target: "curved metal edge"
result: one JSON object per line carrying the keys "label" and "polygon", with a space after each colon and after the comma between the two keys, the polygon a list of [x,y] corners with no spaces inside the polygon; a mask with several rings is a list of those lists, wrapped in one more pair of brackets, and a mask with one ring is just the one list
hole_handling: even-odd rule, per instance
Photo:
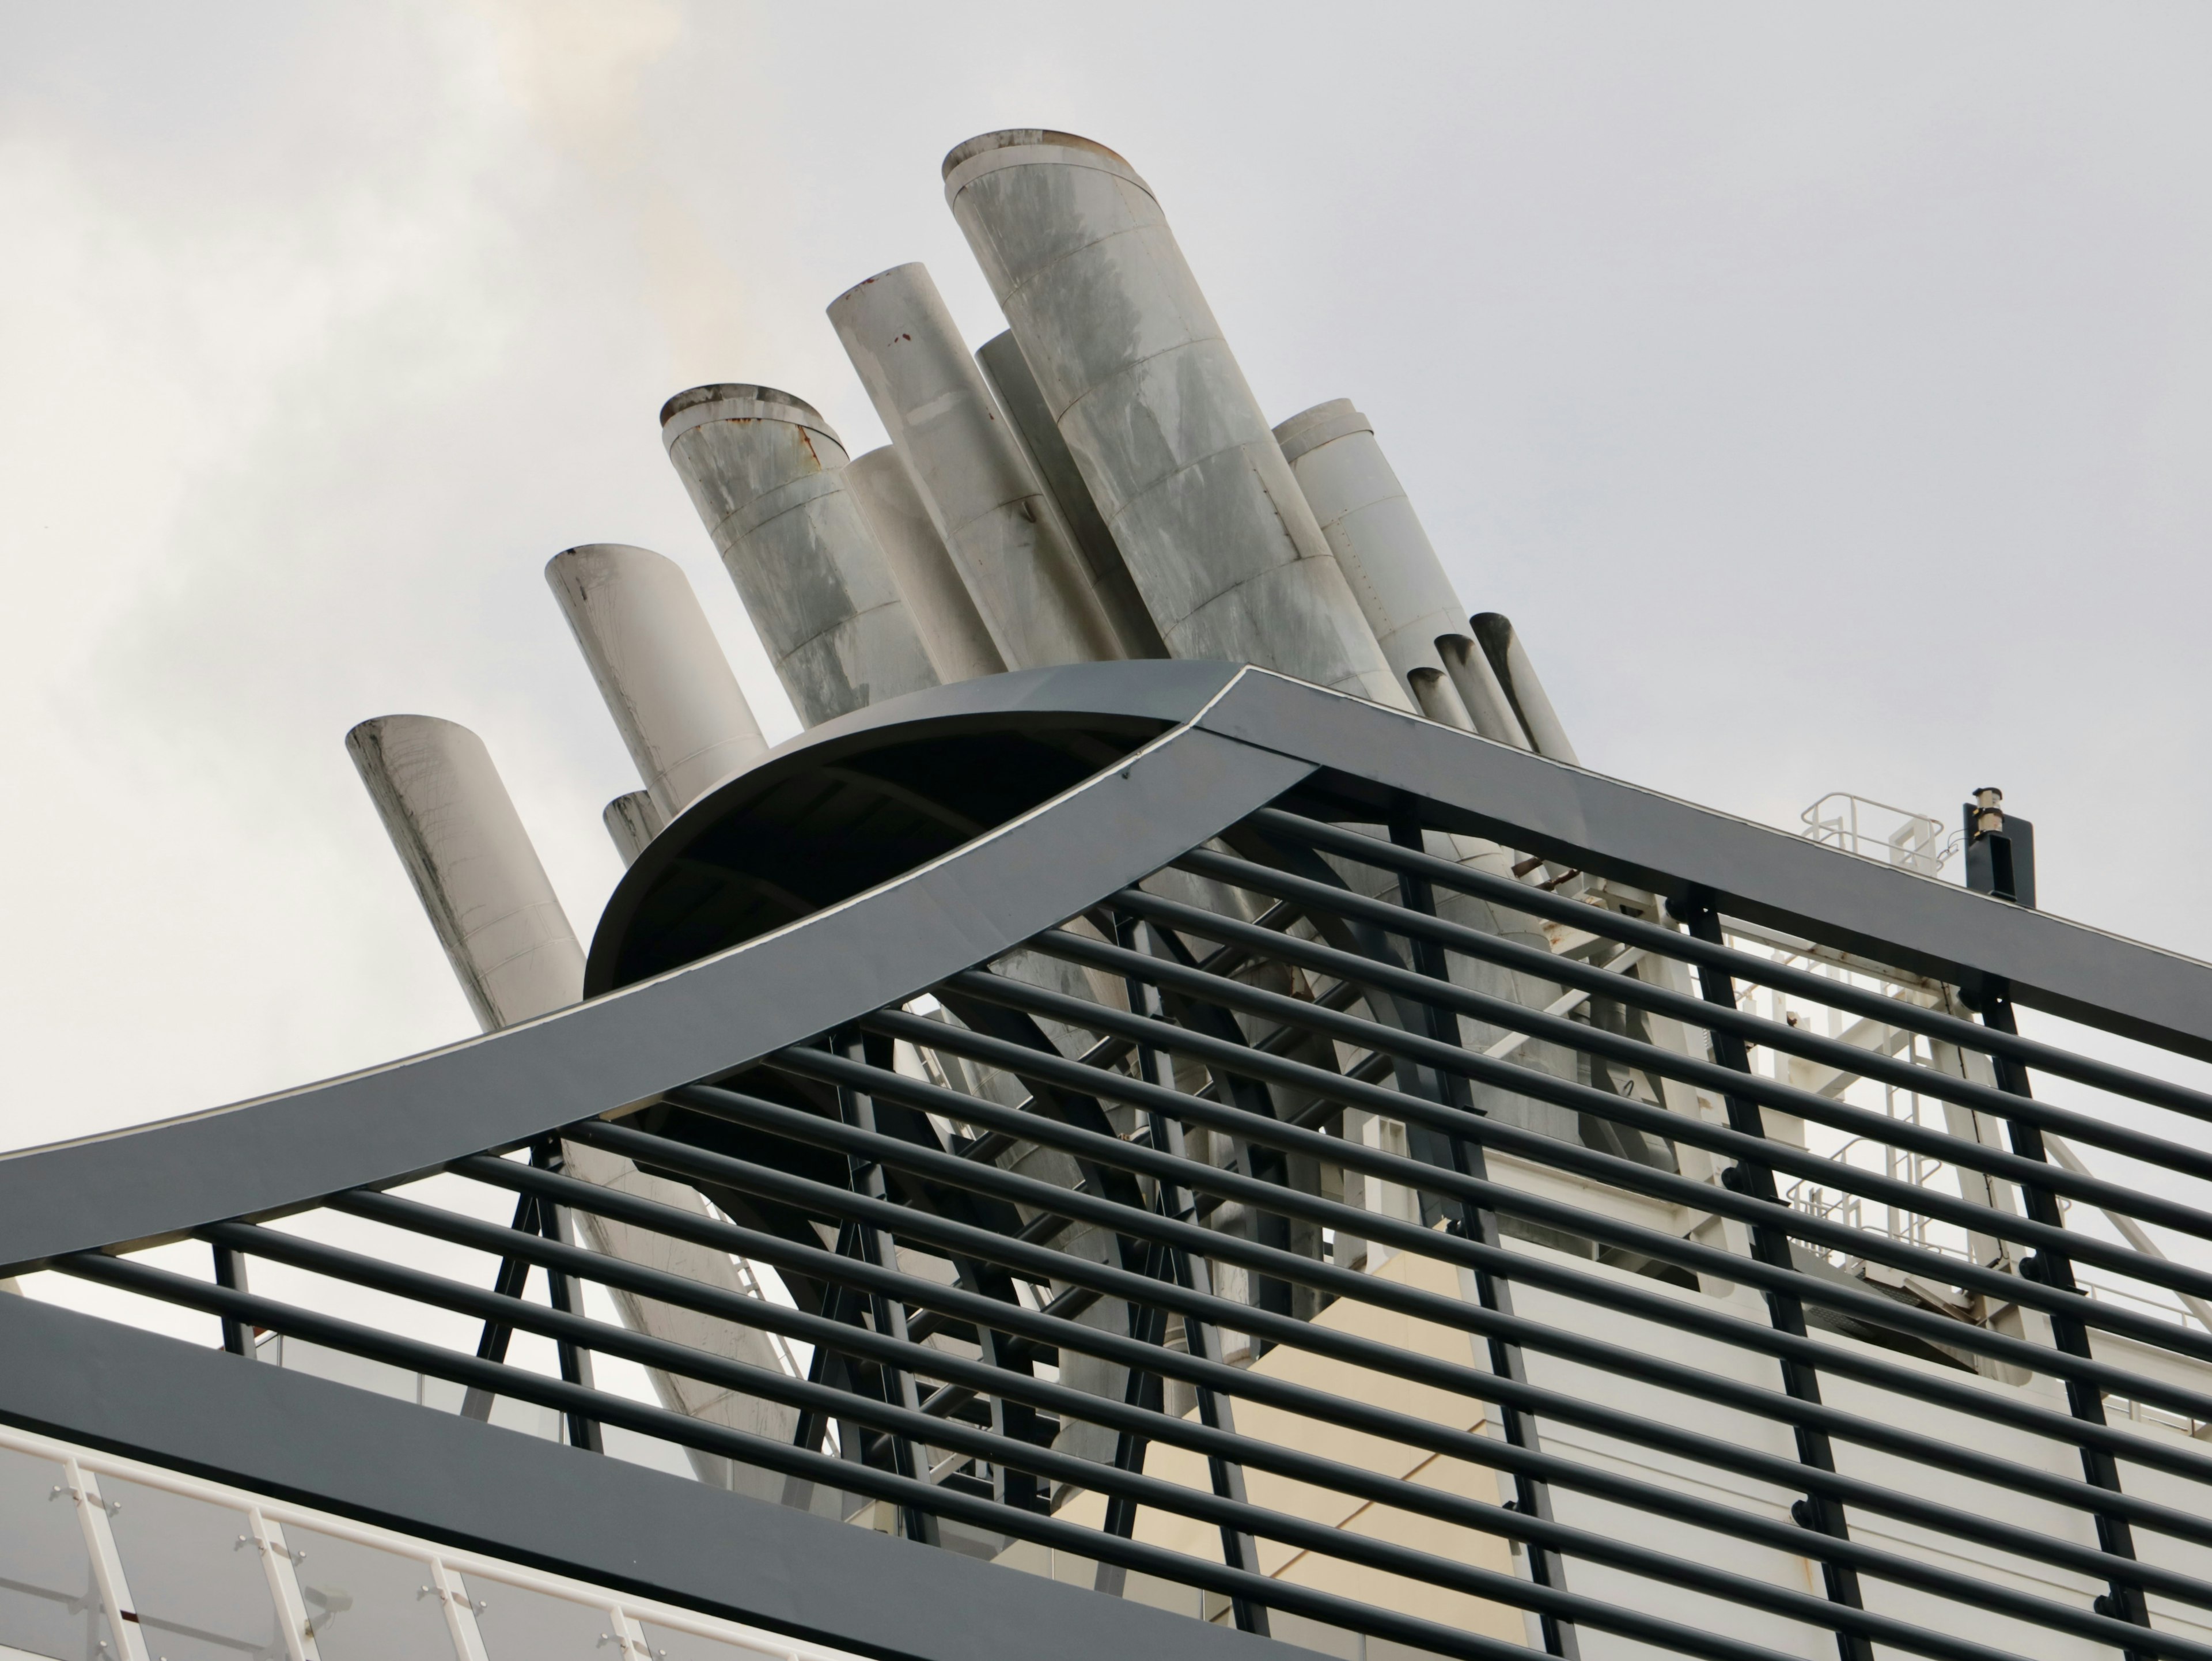
{"label": "curved metal edge", "polygon": [[1127,1661],[1131,1656],[1254,1661],[1285,1652],[1265,1640],[881,1535],[584,1451],[25,1299],[0,1296],[0,1420],[17,1427],[459,1548],[892,1661],[1036,1661],[1041,1647],[1069,1661]]}
{"label": "curved metal edge", "polygon": [[[270,1213],[349,1186],[391,1183],[719,1073],[916,992],[1029,936],[1184,852],[1323,769],[1331,788],[1381,808],[1399,790],[1438,805],[1455,828],[1678,897],[1698,891],[1723,910],[1953,982],[2002,977],[2021,1004],[2212,1060],[2212,966],[1819,846],[1800,838],[1267,672],[1194,665],[1223,681],[1212,699],[1127,761],[916,872],[729,952],[534,1022],[386,1068],[204,1115],[0,1159],[0,1275],[64,1252],[163,1238],[217,1218]],[[907,711],[947,721],[1000,709],[1006,697],[1073,697],[1073,680],[917,694]],[[1171,665],[1091,666],[1121,678],[1124,713],[1147,679]],[[893,703],[846,731],[892,726],[902,715]]]}
{"label": "curved metal edge", "polygon": [[855,1017],[915,995],[951,973],[995,955],[1162,866],[1295,786],[1312,765],[1185,726],[1170,731],[1113,768],[925,867],[799,922],[652,980],[527,1023],[399,1063],[208,1113],[0,1159],[0,1274],[14,1274],[64,1252],[154,1243],[216,1219],[277,1213],[351,1186],[389,1184],[736,1068]]}
{"label": "curved metal edge", "polygon": [[1237,677],[1241,666],[1226,663],[1141,661],[1065,666],[991,676],[908,693],[827,721],[777,746],[744,770],[702,794],[664,829],[629,867],[605,907],[590,946],[585,982],[587,996],[608,989],[618,946],[639,907],[671,865],[686,856],[700,838],[784,781],[822,765],[839,763],[893,741],[1039,727],[1112,718],[1179,727],[1193,719]]}
{"label": "curved metal edge", "polygon": [[1197,721],[1200,728],[1316,763],[1349,794],[1382,802],[1391,790],[1413,793],[1455,813],[1448,826],[1678,899],[1698,891],[1721,911],[1955,984],[2005,982],[2014,1001],[2107,1031],[2212,1061],[2212,965],[2040,911],[2033,911],[1584,770],[1544,758],[1256,668],[1241,678]]}

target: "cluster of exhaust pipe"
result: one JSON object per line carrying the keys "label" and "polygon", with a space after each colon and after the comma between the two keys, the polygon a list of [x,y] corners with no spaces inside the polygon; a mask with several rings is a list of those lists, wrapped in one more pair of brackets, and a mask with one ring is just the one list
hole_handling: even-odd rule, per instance
{"label": "cluster of exhaust pipe", "polygon": [[[1154,656],[1249,662],[1570,764],[1577,757],[1510,622],[1464,611],[1368,418],[1342,399],[1268,424],[1147,185],[1114,152],[1066,133],[1018,129],[969,140],[945,159],[946,198],[1011,326],[971,354],[925,267],[906,264],[866,280],[830,303],[827,313],[891,441],[856,458],[805,399],[755,383],[702,385],[670,399],[660,413],[663,441],[804,727],[935,684],[1052,665]],[[483,745],[465,729],[430,717],[397,715],[361,723],[346,743],[481,1025],[487,1031],[549,1013],[581,997],[584,956]],[[768,745],[685,577],[674,562],[635,545],[592,543],[554,557],[545,575],[637,770],[642,788],[608,804],[605,823],[626,864],[693,801],[764,754]],[[623,1317],[639,1329],[773,1368],[760,1335],[633,1299]],[[782,1410],[662,1378],[655,1384],[671,1407],[773,1434]],[[679,1243],[621,1238],[600,1223],[591,1244],[720,1286],[732,1269]],[[699,1211],[700,1197],[599,1152],[570,1148],[571,1171]],[[1431,851],[1501,864],[1497,849],[1454,839]]]}

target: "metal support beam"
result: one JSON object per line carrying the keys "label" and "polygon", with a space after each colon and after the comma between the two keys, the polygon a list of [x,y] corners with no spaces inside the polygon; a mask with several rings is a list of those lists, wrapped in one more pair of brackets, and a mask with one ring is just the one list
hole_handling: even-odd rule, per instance
{"label": "metal support beam", "polygon": [[[2046,1244],[2025,1257],[2021,1273],[2057,1292],[2080,1293],[2069,1256]],[[2099,1613],[2139,1626],[2149,1626],[2146,1601],[2140,1585],[2115,1579],[2095,1601]],[[2091,1382],[2069,1377],[2064,1381],[2069,1409],[2075,1418],[2100,1427],[2106,1422],[2103,1390]],[[2136,1554],[2128,1519],[2100,1511],[2094,1517],[2100,1547],[2115,1557],[2133,1558]],[[2064,1228],[2064,1215],[2056,1194],[2047,1186],[2023,1183],[2021,1196],[2029,1217],[2053,1230]],[[2092,1354],[2087,1329],[2077,1317],[2055,1313],[2050,1317],[2054,1344],[2064,1354],[2087,1359]],[[2083,1446],[2081,1454],[2084,1478],[2094,1487],[2118,1493],[2121,1486],[2117,1460],[2107,1450]],[[2013,1152],[2028,1159],[2045,1160],[2048,1156],[2040,1127],[2025,1117],[2011,1117],[2006,1123]],[[1994,1058],[1999,1088],[2024,1100],[2033,1097],[2029,1072],[2017,1059],[2002,1055]],[[1984,989],[1983,1021],[1994,1030],[2017,1036],[2016,1019],[2008,1000],[1992,988]],[[2147,1661],[2145,1651],[2125,1651],[2127,1661]]]}
{"label": "metal support beam", "polygon": [[[1791,1515],[1802,1526],[1839,1539],[1850,1537],[1844,1506],[1830,1490],[1817,1486],[1791,1506]],[[1778,1208],[1782,1206],[1770,1165],[1741,1159],[1721,1173],[1724,1186]],[[1756,1259],[1778,1269],[1794,1269],[1790,1234],[1771,1225],[1754,1221],[1749,1231],[1751,1248]],[[1820,1564],[1826,1594],[1831,1600],[1852,1609],[1865,1607],[1857,1573],[1851,1566],[1827,1558]],[[1802,1423],[1793,1428],[1799,1458],[1806,1466],[1825,1474],[1836,1470],[1832,1441],[1825,1431]],[[1799,1338],[1807,1335],[1802,1301],[1790,1291],[1770,1287],[1764,1293],[1771,1323],[1778,1329]],[[1709,1030],[1716,1062],[1736,1073],[1751,1074],[1748,1052],[1740,1034],[1717,1025]],[[1784,1390],[1795,1399],[1816,1403],[1821,1400],[1818,1372],[1808,1363],[1784,1359],[1781,1365]],[[1745,1136],[1765,1138],[1761,1109],[1747,1097],[1729,1092],[1724,1098],[1730,1127]],[[1731,977],[1706,963],[1698,966],[1700,991],[1706,1002],[1734,1011],[1736,995]],[[1692,935],[1710,944],[1722,943],[1719,919],[1710,906],[1694,903],[1679,909]],[[1873,1661],[1873,1647],[1863,1634],[1839,1630],[1835,1638],[1841,1661]]]}
{"label": "metal support beam", "polygon": [[[1452,1224],[1456,1232],[1494,1249],[1501,1247],[1495,1212],[1459,1201]],[[1534,1419],[1508,1402],[1498,1404],[1500,1429],[1509,1444],[1534,1451],[1541,1445]],[[1480,1306],[1511,1317],[1513,1311],[1510,1282],[1489,1269],[1471,1271]],[[1540,1617],[1540,1627],[1546,1653],[1579,1661],[1579,1640],[1572,1624],[1547,1615]],[[1548,1488],[1523,1471],[1515,1474],[1516,1504],[1523,1512],[1549,1521],[1553,1517]],[[1481,1147],[1455,1135],[1446,1138],[1454,1171],[1478,1180],[1488,1180],[1487,1160]],[[1437,1002],[1420,1004],[1430,1038],[1458,1048],[1463,1044],[1457,1013]],[[1527,1556],[1529,1575],[1537,1585],[1565,1590],[1567,1582],[1564,1564],[1556,1550],[1532,1547]],[[1407,936],[1416,972],[1448,984],[1450,977],[1443,950],[1430,939]],[[1528,1374],[1520,1347],[1492,1336],[1486,1344],[1492,1372],[1525,1384]],[[1409,871],[1399,873],[1401,903],[1413,913],[1436,916],[1435,891],[1425,879]],[[1443,1098],[1455,1110],[1472,1115],[1480,1113],[1463,1074],[1437,1074]],[[1389,824],[1392,843],[1419,849],[1422,844],[1421,826],[1407,804],[1401,803]]]}

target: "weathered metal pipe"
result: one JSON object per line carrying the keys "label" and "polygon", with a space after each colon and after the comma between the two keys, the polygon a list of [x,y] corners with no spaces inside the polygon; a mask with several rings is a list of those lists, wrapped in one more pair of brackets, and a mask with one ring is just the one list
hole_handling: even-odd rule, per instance
{"label": "weathered metal pipe", "polygon": [[914,262],[878,274],[838,297],[827,312],[889,435],[916,497],[963,579],[1005,665],[1018,670],[1117,658],[1125,654],[1082,560],[1043,502],[1042,487],[924,265]]}
{"label": "weathered metal pipe", "polygon": [[[1460,628],[1463,608],[1399,479],[1378,445],[1370,421],[1347,399],[1334,399],[1312,407],[1276,426],[1273,432],[1393,672],[1412,690],[1425,715],[1471,732],[1474,725],[1446,674],[1435,638]],[[1426,691],[1413,683],[1416,671],[1428,671]]]}
{"label": "weathered metal pipe", "polygon": [[1431,721],[1470,733],[1476,731],[1460,697],[1443,669],[1421,665],[1407,672],[1407,685],[1421,714]]}
{"label": "weathered metal pipe", "polygon": [[1413,701],[1388,665],[1150,190],[1127,162],[1100,145],[1064,133],[1022,129],[985,135],[955,148],[943,164],[947,198],[989,281],[1048,406],[1161,633],[1175,656],[1249,661],[1410,712]]}
{"label": "weathered metal pipe", "polygon": [[475,733],[454,723],[430,716],[398,715],[364,721],[348,732],[344,743],[481,1027],[487,1031],[577,1002],[581,999],[584,955],[487,750]]}
{"label": "weathered metal pipe", "polygon": [[602,820],[626,868],[633,863],[666,824],[650,794],[641,789],[617,797],[603,809]]}
{"label": "weathered metal pipe", "polygon": [[734,383],[695,387],[670,399],[660,412],[664,444],[720,552],[801,721],[808,727],[873,703],[939,683],[883,555],[844,481],[847,452],[826,422],[804,401],[772,387]]}
{"label": "weathered metal pipe", "polygon": [[885,445],[854,459],[845,471],[846,482],[877,540],[939,682],[946,684],[1003,672],[1009,667],[902,460],[892,447]]}
{"label": "weathered metal pipe", "polygon": [[544,574],[664,824],[709,788],[765,755],[768,746],[682,568],[649,550],[628,545],[595,544],[570,548],[548,562]]}
{"label": "weathered metal pipe", "polygon": [[[584,956],[484,745],[463,726],[431,717],[401,715],[364,721],[345,736],[349,751],[482,1028],[486,1031],[551,1013],[581,997]],[[575,1217],[591,1248],[613,1258],[665,1270],[733,1294],[744,1290],[735,1266],[725,1253],[579,1211]],[[618,1291],[612,1294],[626,1326],[705,1353],[774,1371],[781,1362],[758,1330]],[[718,1386],[657,1371],[649,1373],[658,1396],[669,1410],[758,1435],[789,1438],[797,1421],[792,1409]],[[563,1144],[568,1174],[705,1219],[708,1208],[696,1189],[641,1172],[631,1161],[577,1144]],[[702,1481],[771,1499],[781,1496],[781,1481],[720,1457],[692,1451],[690,1461]]]}
{"label": "weathered metal pipe", "polygon": [[1501,614],[1492,612],[1474,616],[1469,622],[1504,694],[1516,711],[1536,754],[1578,766],[1577,756],[1510,621]]}
{"label": "weathered metal pipe", "polygon": [[1526,751],[1532,749],[1520,721],[1483,651],[1470,636],[1455,632],[1438,636],[1434,643],[1478,735]]}
{"label": "weathered metal pipe", "polygon": [[1164,659],[1171,655],[1080,472],[1011,331],[1006,331],[987,342],[975,353],[975,362],[1044,490],[1047,507],[1056,517],[1066,540],[1079,551],[1092,586],[1109,618],[1124,657]]}

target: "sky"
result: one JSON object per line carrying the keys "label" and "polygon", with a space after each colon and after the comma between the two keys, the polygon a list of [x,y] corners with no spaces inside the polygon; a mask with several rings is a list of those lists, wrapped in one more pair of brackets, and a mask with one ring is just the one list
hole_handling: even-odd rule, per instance
{"label": "sky", "polygon": [[1468,606],[1512,615],[1589,766],[1778,826],[1837,789],[1954,819],[1967,789],[1994,783],[2037,828],[2045,908],[2203,958],[2212,905],[2187,875],[2212,814],[2202,642],[2212,517],[2212,10],[2134,5],[983,5],[791,7],[480,0],[466,4],[52,7],[0,0],[0,709],[2,1147],[38,1144],[244,1098],[465,1037],[474,1025],[340,743],[355,721],[400,711],[450,717],[485,739],[582,940],[620,873],[599,808],[637,782],[540,574],[550,555],[589,540],[643,543],[685,567],[772,739],[797,726],[657,438],[661,401],[702,381],[762,380],[814,402],[858,453],[884,438],[822,309],[860,277],[921,259],[974,343],[1004,327],[942,198],[939,161],[960,140],[1012,125],[1067,128],[1117,149],[1150,180],[1269,417],[1348,396],[1369,414]]}

